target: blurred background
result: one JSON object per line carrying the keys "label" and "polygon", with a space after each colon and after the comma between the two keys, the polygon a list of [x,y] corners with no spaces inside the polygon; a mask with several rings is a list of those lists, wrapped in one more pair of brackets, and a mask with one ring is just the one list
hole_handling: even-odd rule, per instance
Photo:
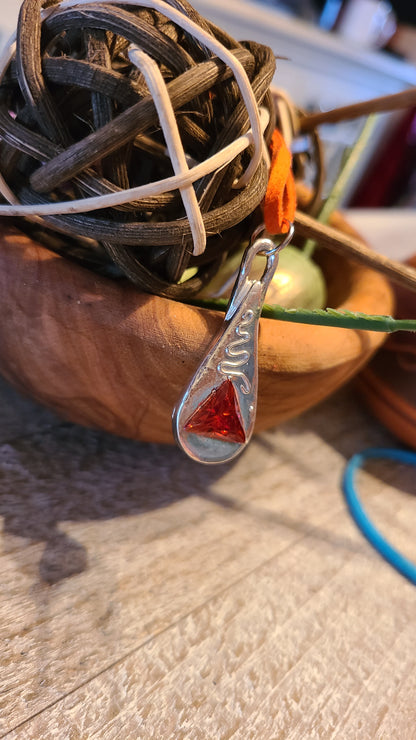
{"label": "blurred background", "polygon": [[[369,99],[399,92],[416,86],[416,3],[374,0],[228,0],[193,0],[193,5],[204,15],[227,30],[238,39],[254,39],[270,46],[278,57],[274,85],[288,93],[295,104],[306,112],[323,111]],[[348,219],[371,245],[380,252],[403,260],[415,252],[414,234],[416,229],[416,109],[379,114],[352,176],[344,186],[340,202],[341,207],[348,210]],[[323,143],[326,177],[324,196],[329,194],[343,163],[362,132],[367,119],[363,118],[319,127],[319,134]]]}
{"label": "blurred background", "polygon": [[[416,3],[404,0],[309,0],[256,0],[261,3],[274,8],[289,17],[301,19],[335,35],[341,43],[349,45],[352,57],[358,50],[383,51],[385,62],[388,56],[393,60],[403,60],[402,73],[398,65],[391,65],[391,71],[396,70],[399,84],[401,75],[404,83],[414,83],[413,66],[416,62]],[[346,193],[345,200],[354,205],[371,207],[378,206],[416,206],[416,110],[411,110],[406,114],[392,117],[384,122],[384,134],[381,138],[382,149],[373,159],[370,169],[351,193]],[[382,54],[377,54],[372,57],[374,62],[382,70]],[[324,110],[328,102],[320,96],[317,107]],[[370,81],[370,73],[363,70],[364,77]],[[313,101],[306,102],[309,107],[314,107]]]}

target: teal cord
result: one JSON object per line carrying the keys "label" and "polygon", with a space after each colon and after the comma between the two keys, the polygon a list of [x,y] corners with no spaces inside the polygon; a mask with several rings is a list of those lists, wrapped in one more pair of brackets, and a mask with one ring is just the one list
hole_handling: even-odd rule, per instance
{"label": "teal cord", "polygon": [[355,487],[355,475],[368,459],[388,459],[416,466],[416,453],[398,449],[373,448],[364,451],[353,456],[348,463],[343,476],[342,486],[345,499],[350,513],[357,526],[365,537],[381,556],[394,568],[414,585],[416,585],[416,564],[409,560],[391,545],[374,525],[363,507]]}
{"label": "teal cord", "polygon": [[[395,319],[390,316],[369,315],[350,311],[339,311],[331,308],[310,310],[304,309],[288,309],[277,305],[271,306],[264,304],[262,312],[262,317],[278,320],[313,325],[317,325],[358,330],[375,331],[387,333],[392,333],[398,331],[407,331],[416,332],[416,319]],[[228,299],[209,299],[188,302],[192,305],[225,312],[228,305]]]}

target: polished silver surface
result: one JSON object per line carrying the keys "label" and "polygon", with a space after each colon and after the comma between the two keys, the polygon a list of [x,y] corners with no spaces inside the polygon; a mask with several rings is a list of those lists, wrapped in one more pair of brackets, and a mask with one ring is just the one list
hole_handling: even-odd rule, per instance
{"label": "polished silver surface", "polygon": [[242,393],[247,394],[251,392],[251,383],[247,376],[240,368],[246,365],[250,359],[250,353],[249,349],[242,346],[250,342],[251,334],[247,327],[251,327],[255,319],[255,315],[253,310],[249,309],[242,315],[240,324],[236,328],[236,333],[239,338],[233,341],[225,347],[225,352],[226,358],[221,361],[218,366],[219,372],[231,379],[240,378],[240,388]]}
{"label": "polished silver surface", "polygon": [[[231,297],[225,317],[222,331],[213,344],[191,380],[182,398],[173,412],[173,430],[177,442],[190,457],[202,463],[220,463],[232,459],[242,451],[252,435],[256,416],[258,371],[257,360],[258,324],[267,288],[274,274],[278,261],[278,253],[291,239],[293,232],[293,225],[281,243],[276,245],[270,238],[259,238],[245,251],[238,276]],[[242,443],[223,438],[208,436],[190,431],[186,426],[193,415],[209,397],[213,390],[218,389],[227,379],[232,382],[239,411],[238,415],[246,440]],[[250,272],[254,258],[258,255],[265,255],[265,269],[260,279],[250,279]]]}

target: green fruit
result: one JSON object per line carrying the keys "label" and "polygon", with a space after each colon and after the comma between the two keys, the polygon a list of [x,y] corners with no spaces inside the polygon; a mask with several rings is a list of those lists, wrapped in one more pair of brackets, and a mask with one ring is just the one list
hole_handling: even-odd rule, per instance
{"label": "green fruit", "polygon": [[287,308],[297,308],[314,309],[326,307],[326,286],[324,276],[320,268],[298,248],[290,245],[281,251],[277,269],[267,292],[266,302],[270,304],[278,304]]}
{"label": "green fruit", "polygon": [[[279,256],[279,263],[266,295],[266,304],[277,304],[287,308],[301,308],[312,309],[323,308],[326,304],[326,286],[324,277],[320,268],[298,248],[289,245],[283,249]],[[201,293],[199,297],[204,298],[229,298],[238,273],[244,251],[243,249],[227,259],[217,274]],[[258,257],[254,262],[250,277],[254,279],[261,277],[265,264],[264,258]]]}

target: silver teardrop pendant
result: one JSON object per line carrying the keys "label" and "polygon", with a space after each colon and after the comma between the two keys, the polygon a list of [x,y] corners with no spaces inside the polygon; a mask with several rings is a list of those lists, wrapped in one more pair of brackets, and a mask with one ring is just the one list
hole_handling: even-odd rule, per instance
{"label": "silver teardrop pendant", "polygon": [[[259,238],[245,251],[237,278],[226,313],[222,330],[194,375],[173,414],[173,427],[175,438],[182,449],[193,459],[203,463],[221,463],[232,459],[242,451],[249,441],[253,431],[256,416],[258,375],[257,350],[259,320],[267,289],[277,266],[279,251],[290,242],[293,234],[293,225],[281,243],[276,245],[270,238]],[[256,255],[262,255],[267,259],[264,271],[260,279],[250,279],[250,271]]]}

